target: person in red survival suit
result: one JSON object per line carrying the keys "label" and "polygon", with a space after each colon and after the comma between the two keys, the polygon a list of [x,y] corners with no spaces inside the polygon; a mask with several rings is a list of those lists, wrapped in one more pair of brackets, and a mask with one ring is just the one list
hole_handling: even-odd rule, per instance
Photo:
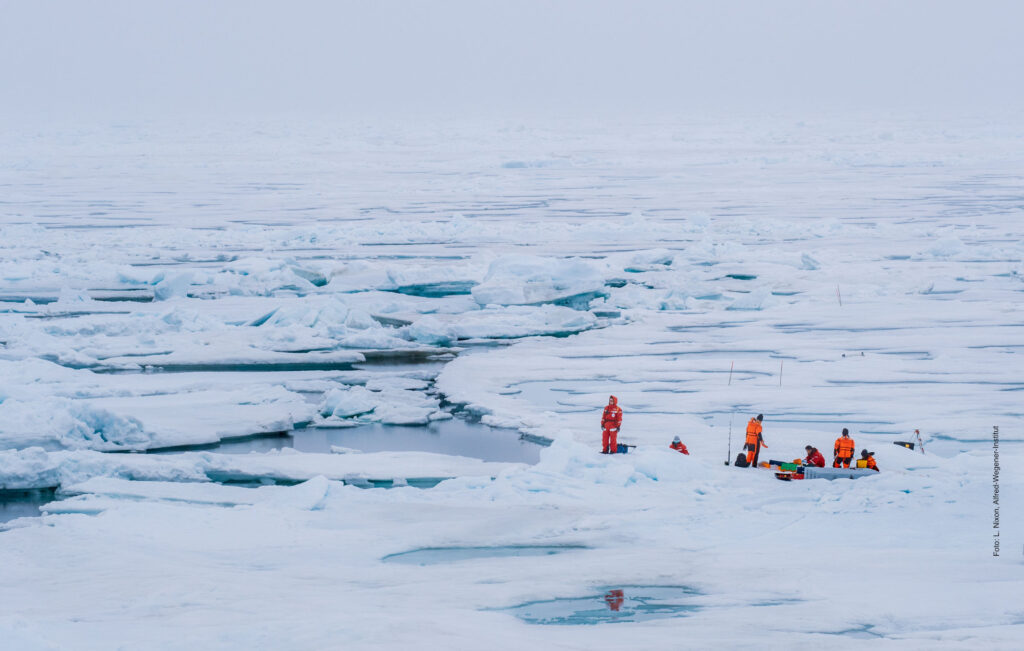
{"label": "person in red survival suit", "polygon": [[683,454],[689,455],[688,450],[685,445],[681,441],[679,436],[675,436],[671,444],[670,443],[670,448],[674,449]]}
{"label": "person in red survival suit", "polygon": [[623,414],[621,409],[617,404],[617,398],[614,396],[610,396],[608,405],[604,409],[601,422],[602,430],[602,442],[603,448],[602,453],[607,454],[612,454],[617,452],[617,436],[621,423]]}
{"label": "person in red survival suit", "polygon": [[803,465],[808,466],[825,467],[825,460],[822,454],[813,446],[807,445],[805,448],[807,455]]}

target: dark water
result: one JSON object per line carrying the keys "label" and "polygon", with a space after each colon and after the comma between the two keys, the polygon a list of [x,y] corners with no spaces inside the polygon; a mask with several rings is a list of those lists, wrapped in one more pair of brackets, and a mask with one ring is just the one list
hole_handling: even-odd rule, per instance
{"label": "dark water", "polygon": [[54,491],[47,489],[36,490],[16,491],[0,490],[0,523],[23,517],[32,517],[40,515],[39,506],[54,500]]}
{"label": "dark water", "polygon": [[589,625],[608,623],[636,622],[662,618],[686,616],[703,608],[692,601],[700,594],[695,590],[685,586],[621,586],[607,588],[595,594],[574,598],[562,598],[529,602],[505,609],[527,623],[546,625]]}
{"label": "dark water", "polygon": [[483,558],[541,556],[552,555],[588,549],[581,545],[510,545],[490,547],[462,547],[428,548],[419,549],[389,555],[382,558],[383,562],[392,562],[423,566]]}
{"label": "dark water", "polygon": [[294,431],[281,435],[222,442],[218,445],[168,450],[160,453],[170,453],[201,449],[220,453],[241,454],[291,448],[302,452],[319,453],[331,453],[334,446],[366,452],[405,451],[418,451],[477,458],[485,461],[537,463],[542,446],[533,441],[522,439],[517,431],[492,427],[458,418],[432,422],[425,426],[403,426],[374,423],[347,428],[313,428]]}
{"label": "dark water", "polygon": [[[290,448],[303,452],[330,453],[333,445],[364,452],[399,451],[420,451],[477,458],[487,461],[537,464],[543,444],[520,438],[520,434],[513,430],[495,428],[457,418],[422,426],[403,426],[368,424],[339,429],[305,429],[279,435],[249,437],[207,446],[190,446],[154,451],[153,454],[170,454],[199,450],[230,454],[242,454]],[[54,490],[0,491],[0,522],[40,515],[39,507],[55,499]],[[367,483],[366,488],[391,488],[389,482]],[[429,488],[441,479],[421,481],[416,487]],[[517,548],[522,556],[531,553],[525,548]]]}

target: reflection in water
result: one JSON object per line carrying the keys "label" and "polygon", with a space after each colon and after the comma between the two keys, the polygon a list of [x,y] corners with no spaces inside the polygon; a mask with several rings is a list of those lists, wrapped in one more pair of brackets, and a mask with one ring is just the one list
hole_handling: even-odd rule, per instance
{"label": "reflection in water", "polygon": [[605,595],[605,602],[607,603],[610,610],[617,612],[619,611],[624,602],[624,591],[620,589],[614,589],[608,591]]}
{"label": "reflection in water", "polygon": [[519,433],[513,430],[495,428],[457,418],[434,422],[424,426],[399,426],[374,423],[347,428],[312,428],[293,431],[286,435],[223,442],[219,445],[203,448],[214,452],[235,454],[293,448],[298,451],[316,453],[331,453],[332,447],[345,448],[361,452],[418,451],[478,458],[484,461],[538,463],[541,445],[521,439]]}
{"label": "reflection in water", "polygon": [[699,593],[694,589],[683,586],[625,586],[621,588],[608,588],[597,594],[585,597],[553,599],[526,603],[506,609],[527,623],[546,625],[590,625],[602,623],[634,622],[660,618],[687,616],[703,607],[694,602]]}

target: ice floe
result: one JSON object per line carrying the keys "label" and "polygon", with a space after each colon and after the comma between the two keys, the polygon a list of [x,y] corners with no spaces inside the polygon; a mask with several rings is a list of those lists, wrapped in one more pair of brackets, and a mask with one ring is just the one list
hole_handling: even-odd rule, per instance
{"label": "ice floe", "polygon": [[508,256],[493,261],[482,282],[472,289],[473,298],[481,305],[525,305],[569,301],[577,297],[595,296],[603,292],[604,277],[598,268],[584,260],[574,259],[542,258],[535,256]]}

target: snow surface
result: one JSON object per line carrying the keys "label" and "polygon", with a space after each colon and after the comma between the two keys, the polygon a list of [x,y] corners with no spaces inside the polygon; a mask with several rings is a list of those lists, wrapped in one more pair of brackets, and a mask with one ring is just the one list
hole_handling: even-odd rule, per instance
{"label": "snow surface", "polygon": [[[1024,499],[1020,355],[1024,348],[1024,125],[1014,120],[896,118],[527,125],[236,124],[215,129],[147,124],[3,132],[0,212],[0,492],[58,487],[43,515],[0,524],[0,646],[22,649],[254,649],[391,648],[510,649],[838,648],[1017,649],[1024,645]],[[553,443],[533,466],[419,452],[114,454],[311,427],[444,422],[455,411]],[[780,482],[768,471],[726,466],[741,446],[746,420],[764,413],[764,459],[793,460],[811,443],[827,456],[842,427],[878,460],[881,473],[853,480]],[[524,604],[570,604],[618,586],[680,588],[694,608],[672,617],[582,626],[532,624],[515,617]],[[390,554],[433,548],[500,548],[527,544],[564,548],[556,555],[482,555],[422,566],[382,562]],[[625,411],[620,441],[635,446],[627,455],[599,455],[599,412],[613,393]],[[994,504],[993,426],[999,426],[999,505]],[[892,445],[921,431],[926,453]],[[675,434],[689,447],[689,457],[667,449]],[[365,490],[369,479],[390,481],[390,490]],[[445,478],[426,491],[403,484]]]}

